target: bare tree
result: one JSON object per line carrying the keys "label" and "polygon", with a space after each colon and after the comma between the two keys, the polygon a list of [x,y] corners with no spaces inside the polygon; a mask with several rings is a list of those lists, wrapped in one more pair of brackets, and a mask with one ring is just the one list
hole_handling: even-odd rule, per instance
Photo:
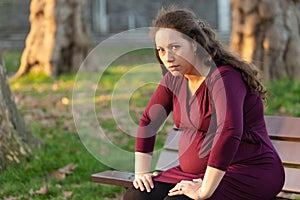
{"label": "bare tree", "polygon": [[265,80],[271,80],[286,76],[293,78],[300,78],[300,27],[299,4],[297,0],[231,0],[232,18],[231,49],[239,53],[248,61],[252,61],[262,70]]}
{"label": "bare tree", "polygon": [[50,76],[56,76],[62,73],[77,71],[81,63],[88,53],[89,45],[89,36],[85,20],[86,7],[85,0],[32,0],[30,7],[30,18],[31,28],[26,40],[26,46],[22,54],[20,67],[15,77],[18,77],[29,72],[42,72]]}
{"label": "bare tree", "polygon": [[37,146],[38,142],[36,138],[29,132],[17,108],[12,96],[11,92],[6,75],[5,67],[3,65],[0,58],[0,113],[0,172],[4,170],[10,163],[14,162],[19,163],[23,157],[31,155],[33,148]]}

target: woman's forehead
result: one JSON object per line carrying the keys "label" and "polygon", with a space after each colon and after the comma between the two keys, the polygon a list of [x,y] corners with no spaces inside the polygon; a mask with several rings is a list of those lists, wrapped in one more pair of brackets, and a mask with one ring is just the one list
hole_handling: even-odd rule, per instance
{"label": "woman's forehead", "polygon": [[176,42],[183,42],[185,40],[182,33],[179,32],[174,29],[165,28],[161,28],[156,32],[155,37],[155,41],[157,46]]}

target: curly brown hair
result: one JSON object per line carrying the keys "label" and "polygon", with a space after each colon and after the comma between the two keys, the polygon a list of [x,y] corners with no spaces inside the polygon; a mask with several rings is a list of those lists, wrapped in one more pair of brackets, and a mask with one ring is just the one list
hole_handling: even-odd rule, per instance
{"label": "curly brown hair", "polygon": [[[252,93],[253,92],[258,92],[262,98],[266,100],[266,95],[267,91],[262,82],[261,76],[259,71],[253,63],[249,63],[244,60],[237,55],[234,54],[225,48],[223,44],[216,38],[216,35],[212,28],[197,17],[193,11],[186,9],[180,9],[174,6],[167,8],[168,9],[163,8],[159,10],[157,15],[153,22],[153,36],[159,28],[171,28],[177,31],[182,33],[197,42],[209,55],[211,61],[215,63],[217,67],[224,65],[229,65],[239,70],[241,73],[244,81]],[[156,56],[161,64],[163,64],[159,57],[156,49]]]}

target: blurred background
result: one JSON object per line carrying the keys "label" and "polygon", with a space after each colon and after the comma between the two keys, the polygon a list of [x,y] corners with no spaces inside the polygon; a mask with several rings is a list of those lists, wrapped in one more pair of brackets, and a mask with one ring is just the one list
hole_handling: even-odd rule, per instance
{"label": "blurred background", "polygon": [[[230,9],[229,0],[196,0],[192,1],[168,0],[155,0],[151,1],[143,0],[136,1],[132,0],[128,0],[125,2],[121,0],[87,0],[85,2],[86,16],[86,23],[91,33],[93,42],[96,44],[113,34],[130,29],[151,26],[151,23],[157,12],[162,6],[168,6],[172,4],[180,5],[178,7],[187,7],[193,10],[199,16],[209,23],[213,27],[224,34],[224,41],[229,41],[230,25]],[[2,48],[12,48],[23,49],[25,44],[24,41],[29,31],[30,27],[29,17],[30,13],[30,0],[1,0],[0,5],[0,17],[1,21],[0,28],[0,36]]]}

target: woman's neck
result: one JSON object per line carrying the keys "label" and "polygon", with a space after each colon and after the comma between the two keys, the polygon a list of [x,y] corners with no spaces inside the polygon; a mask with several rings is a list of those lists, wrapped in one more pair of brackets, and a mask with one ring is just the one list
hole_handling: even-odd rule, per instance
{"label": "woman's neck", "polygon": [[200,86],[202,84],[206,77],[208,75],[211,68],[202,64],[203,65],[198,64],[200,65],[195,65],[200,67],[196,68],[195,66],[194,68],[190,73],[186,74],[184,74],[184,76],[188,81],[189,91],[190,95],[194,95],[196,91]]}
{"label": "woman's neck", "polygon": [[190,95],[194,95],[197,90],[203,82],[205,79],[205,77],[204,76],[194,75],[184,75],[185,77],[186,79],[187,77],[189,90]]}

